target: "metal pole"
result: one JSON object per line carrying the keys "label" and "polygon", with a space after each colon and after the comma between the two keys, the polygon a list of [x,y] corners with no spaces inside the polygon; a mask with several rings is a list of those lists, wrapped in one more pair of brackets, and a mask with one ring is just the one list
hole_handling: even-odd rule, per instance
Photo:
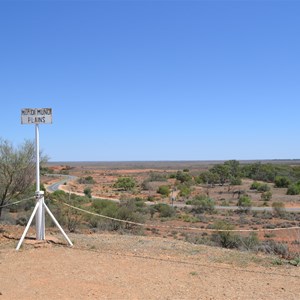
{"label": "metal pole", "polygon": [[35,126],[35,134],[36,154],[36,201],[41,203],[40,204],[36,215],[36,239],[39,240],[45,240],[45,220],[44,201],[43,192],[40,191],[40,157],[39,136],[39,126],[37,123]]}
{"label": "metal pole", "polygon": [[[36,217],[36,240],[45,240],[45,211],[46,209],[52,219],[56,225],[60,230],[70,245],[73,246],[72,242],[70,240],[49,209],[46,205],[44,199],[44,192],[40,190],[40,160],[39,137],[39,123],[35,123],[35,139],[36,161],[36,194],[35,192],[36,200],[36,204],[28,223],[20,240],[17,246],[16,250],[20,250],[19,249],[28,231],[34,217]],[[32,124],[32,117],[28,117],[29,111],[32,116],[32,112],[39,116],[39,112],[41,109],[22,109],[21,122],[23,124]],[[43,110],[49,112],[50,117],[46,119],[46,124],[52,123],[52,109],[42,109]]]}
{"label": "metal pole", "polygon": [[35,126],[35,139],[36,157],[36,192],[38,193],[40,190],[40,160],[39,137],[39,126],[37,123]]}

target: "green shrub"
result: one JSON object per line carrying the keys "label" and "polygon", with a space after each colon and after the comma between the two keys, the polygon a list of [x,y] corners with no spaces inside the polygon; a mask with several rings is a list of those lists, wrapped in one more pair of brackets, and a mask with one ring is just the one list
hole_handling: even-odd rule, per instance
{"label": "green shrub", "polygon": [[11,205],[9,208],[9,212],[11,213],[15,213],[19,211],[17,210],[19,210],[17,205]]}
{"label": "green shrub", "polygon": [[280,217],[282,217],[285,213],[285,206],[283,202],[274,202],[272,205],[273,210],[276,215]]}
{"label": "green shrub", "polygon": [[89,224],[91,228],[97,228],[98,226],[99,221],[99,217],[90,215],[88,215],[87,217],[86,215],[86,220]]}
{"label": "green shrub", "polygon": [[196,183],[199,184],[209,184],[213,185],[219,182],[220,180],[219,175],[210,171],[207,171],[200,173],[200,175],[195,178]]}
{"label": "green shrub", "polygon": [[134,179],[130,177],[119,177],[114,185],[115,188],[122,190],[129,191],[133,189],[136,185],[136,183]]}
{"label": "green shrub", "polygon": [[159,212],[160,216],[160,217],[165,218],[171,217],[175,215],[176,211],[173,207],[163,203],[159,203],[159,204],[154,205],[153,209],[157,212]]}
{"label": "green shrub", "polygon": [[111,213],[105,215],[111,216],[114,216],[115,212],[116,211],[118,207],[117,203],[112,201],[106,200],[97,200],[99,199],[92,201],[92,209],[97,213],[101,214],[105,214],[105,212],[111,212]]}
{"label": "green shrub", "polygon": [[92,176],[86,176],[88,177],[80,178],[79,177],[78,183],[83,184],[94,184],[95,182],[95,181]]}
{"label": "green shrub", "polygon": [[54,192],[53,192],[50,197],[51,198],[53,198],[57,200],[65,200],[67,198],[67,194],[63,191],[62,190],[58,190]]}
{"label": "green shrub", "polygon": [[251,190],[256,190],[260,192],[266,192],[270,190],[270,187],[266,184],[260,183],[256,181],[254,181],[250,187]]}
{"label": "green shrub", "polygon": [[166,175],[164,174],[159,173],[155,172],[151,172],[148,180],[151,182],[160,181],[167,181]]}
{"label": "green shrub", "polygon": [[22,216],[24,217],[21,217],[17,218],[16,223],[16,225],[25,226],[26,225],[28,221],[26,217]]}
{"label": "green shrub", "polygon": [[191,192],[191,188],[187,185],[183,185],[185,184],[181,185],[178,187],[180,191],[179,195],[182,197],[186,197],[185,198],[190,196]]}
{"label": "green shrub", "polygon": [[212,236],[212,240],[222,247],[227,248],[237,248],[238,246],[237,239],[236,235],[232,232],[230,231],[234,229],[234,226],[222,220],[217,220],[213,225],[213,229],[216,229],[216,231]]}
{"label": "green shrub", "polygon": [[[144,216],[136,211],[135,212],[132,208],[124,206],[121,206],[118,210],[116,216],[117,219],[119,219],[137,223],[144,223],[145,221],[145,220]],[[125,224],[126,228],[128,229],[134,225],[126,223]],[[123,224],[124,226],[124,223]]]}
{"label": "green shrub", "polygon": [[185,222],[190,222],[192,223],[199,222],[199,219],[196,217],[192,216],[189,214],[182,214],[181,216],[180,214],[180,219],[181,219]]}
{"label": "green shrub", "polygon": [[161,185],[163,186],[159,186],[158,190],[156,191],[163,196],[168,197],[170,193],[170,189],[169,186],[165,185]]}
{"label": "green shrub", "polygon": [[155,200],[155,197],[153,196],[148,196],[147,199],[147,201],[152,202],[156,201]]}
{"label": "green shrub", "polygon": [[219,183],[222,185],[229,181],[230,177],[230,170],[229,166],[224,164],[222,165],[220,164],[216,164],[218,165],[214,165],[210,170],[210,172],[211,172],[218,175],[219,179]]}
{"label": "green shrub", "polygon": [[230,185],[241,185],[242,183],[242,181],[240,177],[233,177],[232,179],[231,177]]}
{"label": "green shrub", "polygon": [[275,165],[269,163],[267,164],[263,164],[259,162],[243,166],[242,171],[245,177],[252,178],[250,179],[269,182],[273,182],[277,173],[277,170]]}
{"label": "green shrub", "polygon": [[257,250],[260,251],[265,252],[263,253],[274,254],[279,255],[283,257],[288,257],[289,253],[288,245],[287,244],[279,243],[273,240],[265,240],[267,241],[263,241],[258,247]]}
{"label": "green shrub", "polygon": [[257,190],[261,184],[259,182],[255,181],[254,181],[250,187],[251,190]]}
{"label": "green shrub", "polygon": [[264,201],[270,201],[272,197],[272,192],[270,191],[266,191],[268,192],[263,192],[261,195],[261,200]]}
{"label": "green shrub", "polygon": [[[142,208],[139,199],[129,199],[119,204],[119,203],[114,202],[106,200],[97,200],[93,201],[92,208],[96,213],[107,216],[113,218],[124,220],[137,223],[144,223],[145,219],[144,215],[140,211]],[[106,230],[114,231],[119,230],[130,230],[135,232],[140,230],[139,226],[133,224],[110,220],[104,218],[98,217],[98,221],[92,218],[91,217],[88,221],[92,227],[96,226],[101,229]]]}
{"label": "green shrub", "polygon": [[31,210],[35,205],[36,201],[35,199],[31,199],[27,201],[26,201],[24,205],[24,210],[26,211]]}
{"label": "green shrub", "polygon": [[260,192],[265,192],[270,191],[270,187],[266,184],[260,184],[257,190]]}
{"label": "green shrub", "polygon": [[214,212],[215,205],[213,199],[212,199],[205,195],[201,195],[197,196],[191,201],[190,202],[191,205],[193,205],[193,211],[196,213],[202,213],[207,212],[211,213]]}
{"label": "green shrub", "polygon": [[299,195],[300,193],[300,185],[298,184],[294,184],[289,186],[287,191],[287,195]]}
{"label": "green shrub", "polygon": [[90,187],[86,187],[84,190],[84,193],[86,197],[91,198],[92,198],[92,191]]}
{"label": "green shrub", "polygon": [[240,210],[245,212],[249,211],[252,205],[252,203],[251,198],[247,195],[242,195],[239,199],[237,205],[238,206]]}
{"label": "green shrub", "polygon": [[257,233],[253,232],[247,236],[245,237],[240,235],[236,236],[236,241],[238,249],[243,250],[248,250],[246,251],[252,250],[256,250],[259,244],[260,244]]}
{"label": "green shrub", "polygon": [[183,182],[187,183],[191,182],[193,178],[192,177],[189,173],[180,171],[179,170],[176,174],[176,179],[182,183],[185,183]]}
{"label": "green shrub", "polygon": [[296,267],[300,266],[300,255],[299,257],[295,257],[295,258],[289,261],[289,265],[290,264],[294,266],[298,266]]}
{"label": "green shrub", "polygon": [[275,182],[275,187],[280,188],[288,188],[291,182],[290,182],[289,178],[281,176],[277,176],[275,179],[274,184]]}

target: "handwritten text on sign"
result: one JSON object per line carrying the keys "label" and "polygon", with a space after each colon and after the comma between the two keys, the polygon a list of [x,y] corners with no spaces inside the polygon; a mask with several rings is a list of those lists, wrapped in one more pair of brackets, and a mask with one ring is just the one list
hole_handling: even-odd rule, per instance
{"label": "handwritten text on sign", "polygon": [[21,110],[21,124],[51,124],[52,122],[52,108],[25,108]]}

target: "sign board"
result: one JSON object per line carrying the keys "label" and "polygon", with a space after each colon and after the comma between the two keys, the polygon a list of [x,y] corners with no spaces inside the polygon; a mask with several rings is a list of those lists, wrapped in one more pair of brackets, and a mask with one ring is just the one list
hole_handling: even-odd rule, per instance
{"label": "sign board", "polygon": [[25,108],[21,110],[21,124],[52,124],[52,108]]}

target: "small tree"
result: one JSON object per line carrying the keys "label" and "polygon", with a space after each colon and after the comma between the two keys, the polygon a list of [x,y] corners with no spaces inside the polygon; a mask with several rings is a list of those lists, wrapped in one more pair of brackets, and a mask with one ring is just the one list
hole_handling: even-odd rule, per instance
{"label": "small tree", "polygon": [[180,171],[177,171],[176,175],[176,179],[182,183],[189,183],[191,182],[193,178],[189,173]]}
{"label": "small tree", "polygon": [[[35,176],[35,150],[34,143],[30,141],[25,141],[19,148],[14,148],[10,142],[6,140],[0,140],[0,218],[2,211],[2,206],[7,204],[13,199],[25,194],[30,188],[34,180]],[[41,163],[47,162],[47,157],[40,155]]]}
{"label": "small tree", "polygon": [[224,165],[218,164],[212,167],[210,171],[213,173],[218,174],[219,178],[220,181],[219,181],[221,185],[224,185],[230,178],[230,167],[228,165]]}
{"label": "small tree", "polygon": [[88,198],[92,198],[92,191],[90,187],[86,187],[84,190],[85,197],[86,195]]}
{"label": "small tree", "polygon": [[239,178],[241,174],[240,165],[239,161],[235,160],[229,160],[224,163],[224,165],[228,166],[229,170],[231,176],[235,178]]}
{"label": "small tree", "polygon": [[219,175],[216,173],[214,173],[209,171],[205,171],[201,173],[200,173],[198,177],[195,178],[196,182],[196,183],[201,184],[209,184],[213,186],[217,183],[218,183],[220,179],[219,180]]}

